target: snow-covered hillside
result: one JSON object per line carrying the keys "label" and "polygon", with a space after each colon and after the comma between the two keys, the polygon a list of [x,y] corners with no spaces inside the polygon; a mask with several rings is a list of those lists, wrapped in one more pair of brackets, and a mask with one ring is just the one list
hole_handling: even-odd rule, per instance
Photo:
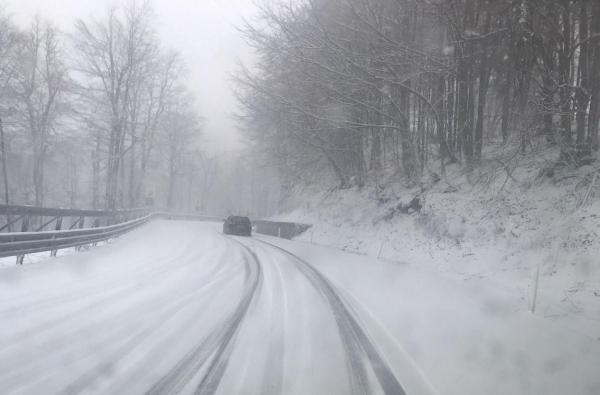
{"label": "snow-covered hillside", "polygon": [[[314,187],[301,189],[289,203],[291,210],[278,218],[313,224],[313,228],[301,236],[298,240],[334,246],[357,253],[378,256],[384,260],[430,266],[461,282],[476,283],[505,293],[514,298],[514,309],[532,310],[535,302],[535,314],[600,341],[600,177],[598,163],[577,168],[551,166],[557,152],[547,151],[532,159],[516,155],[508,160],[490,160],[475,171],[469,172],[455,165],[448,167],[446,178],[430,172],[419,185],[408,187],[390,179],[382,180],[383,189],[372,186],[343,190],[331,190],[325,193]],[[401,212],[415,196],[423,207],[419,212]],[[533,295],[536,281],[538,285],[537,301]]]}

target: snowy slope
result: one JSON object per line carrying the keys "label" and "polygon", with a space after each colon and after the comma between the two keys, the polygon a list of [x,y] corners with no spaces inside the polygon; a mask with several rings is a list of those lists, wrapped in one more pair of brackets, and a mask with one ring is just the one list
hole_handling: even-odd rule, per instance
{"label": "snowy slope", "polygon": [[[318,187],[301,190],[290,203],[291,211],[276,218],[313,224],[313,228],[298,239],[397,262],[419,263],[455,279],[503,292],[520,301],[518,308],[524,311],[532,309],[535,284],[538,270],[540,274],[535,314],[548,320],[549,325],[560,324],[595,339],[600,339],[600,180],[597,166],[556,169],[550,178],[540,172],[557,153],[547,151],[547,157],[513,159],[510,164],[492,161],[469,173],[454,166],[449,167],[447,177],[436,182],[427,177],[419,185],[408,187],[388,179],[384,189],[368,188],[320,192]],[[407,203],[415,196],[419,196],[423,207],[420,213],[388,215],[400,203]]]}
{"label": "snowy slope", "polygon": [[371,258],[354,254],[341,255],[337,249],[281,240],[277,243],[312,263],[349,295],[363,315],[371,318],[371,330],[385,350],[389,350],[388,360],[396,362],[408,359],[439,394],[597,394],[600,390],[600,376],[596,373],[600,362],[600,341],[559,326],[549,326],[545,319],[520,310],[518,298],[487,287],[450,278],[422,265],[406,263],[376,262]]}

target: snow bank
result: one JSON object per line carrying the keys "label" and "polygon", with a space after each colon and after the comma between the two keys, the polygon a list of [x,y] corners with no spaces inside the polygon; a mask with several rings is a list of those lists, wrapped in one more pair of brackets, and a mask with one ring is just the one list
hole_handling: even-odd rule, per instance
{"label": "snow bank", "polygon": [[481,283],[463,281],[448,277],[427,265],[403,264],[375,260],[368,257],[341,253],[332,248],[282,240],[270,240],[308,261],[339,287],[363,319],[364,324],[396,371],[400,380],[408,383],[415,373],[428,383],[432,394],[544,394],[599,394],[600,388],[597,366],[600,362],[600,342],[558,325],[548,325],[548,320],[519,309],[519,298]]}
{"label": "snow bank", "polygon": [[[305,241],[333,246],[352,252],[379,257],[384,260],[427,265],[459,281],[477,283],[503,292],[519,301],[516,307],[523,310],[532,310],[536,276],[539,270],[539,291],[537,296],[535,314],[600,341],[600,206],[600,181],[598,165],[575,168],[566,167],[549,169],[550,160],[556,153],[547,151],[533,159],[516,156],[507,161],[493,159],[470,173],[456,166],[448,166],[446,178],[430,173],[419,185],[407,187],[398,182],[385,182],[386,188],[369,187],[323,192],[316,187],[304,188],[289,203],[293,209],[277,219],[314,224],[313,228],[298,238]],[[390,215],[399,204],[405,205],[416,196],[420,197],[421,211],[408,214],[397,213]]]}

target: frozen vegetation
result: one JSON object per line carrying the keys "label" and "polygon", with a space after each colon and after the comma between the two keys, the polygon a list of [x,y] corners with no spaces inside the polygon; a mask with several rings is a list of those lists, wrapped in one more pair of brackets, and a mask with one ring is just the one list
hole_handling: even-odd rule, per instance
{"label": "frozen vegetation", "polygon": [[[440,273],[460,283],[469,284],[505,295],[509,310],[526,312],[535,310],[533,315],[542,319],[548,327],[560,326],[600,343],[600,180],[596,179],[597,166],[570,167],[556,168],[550,175],[547,167],[550,162],[541,154],[537,159],[529,159],[516,163],[491,162],[469,173],[456,167],[449,167],[445,178],[429,174],[416,186],[408,187],[386,180],[381,188],[357,188],[319,192],[309,188],[302,189],[291,206],[298,207],[277,218],[313,224],[313,228],[298,239],[318,244],[324,244],[402,264],[406,263]],[[403,213],[398,208],[407,207],[413,198],[418,198],[422,208],[418,212],[412,209]],[[551,158],[556,153],[549,151],[544,154]],[[539,293],[534,301],[536,281]]]}

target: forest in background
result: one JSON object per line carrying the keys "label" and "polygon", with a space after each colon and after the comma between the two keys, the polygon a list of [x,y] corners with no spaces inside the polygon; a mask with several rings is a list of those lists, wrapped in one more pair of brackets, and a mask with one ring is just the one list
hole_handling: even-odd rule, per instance
{"label": "forest in background", "polygon": [[519,159],[553,147],[558,156],[544,171],[550,175],[554,167],[590,164],[598,151],[598,127],[600,111],[600,1],[586,0],[304,0],[297,2],[278,2],[263,6],[261,21],[247,24],[244,30],[248,40],[258,53],[259,61],[255,67],[246,69],[237,77],[238,94],[243,107],[239,120],[255,149],[278,170],[283,184],[283,194],[289,194],[295,184],[319,181],[328,173],[331,177],[330,186],[346,187],[385,183],[391,176],[412,183],[431,171],[444,178],[446,166],[456,164],[469,171],[493,162],[510,172]]}
{"label": "forest in background", "polygon": [[102,17],[77,20],[72,31],[64,32],[41,16],[34,18],[28,28],[17,27],[7,12],[0,12],[0,142],[2,178],[2,203],[54,207],[109,209],[150,205],[199,211],[204,203],[200,198],[212,175],[203,173],[203,169],[214,169],[213,159],[201,150],[201,119],[194,107],[194,99],[185,86],[186,69],[179,54],[163,46],[155,30],[156,19],[149,2],[131,2],[126,6],[111,8]]}
{"label": "forest in background", "polygon": [[75,21],[73,29],[65,33],[39,16],[26,27],[16,26],[7,12],[0,12],[0,106],[1,202],[42,206],[114,209],[149,205],[216,215],[232,213],[268,216],[283,208],[295,185],[318,183],[324,188],[387,184],[395,179],[413,186],[425,175],[445,178],[447,166],[457,166],[468,172],[495,165],[509,177],[522,160],[550,150],[557,155],[540,173],[551,175],[556,167],[575,167],[592,163],[597,156],[600,95],[600,2],[586,0],[302,0],[293,2],[263,1],[260,18],[241,27],[258,60],[234,76],[240,106],[237,120],[250,147],[238,153],[211,153],[203,149],[202,120],[185,85],[186,68],[179,55],[162,44],[155,29],[157,21],[149,2],[129,2],[98,17]]}

